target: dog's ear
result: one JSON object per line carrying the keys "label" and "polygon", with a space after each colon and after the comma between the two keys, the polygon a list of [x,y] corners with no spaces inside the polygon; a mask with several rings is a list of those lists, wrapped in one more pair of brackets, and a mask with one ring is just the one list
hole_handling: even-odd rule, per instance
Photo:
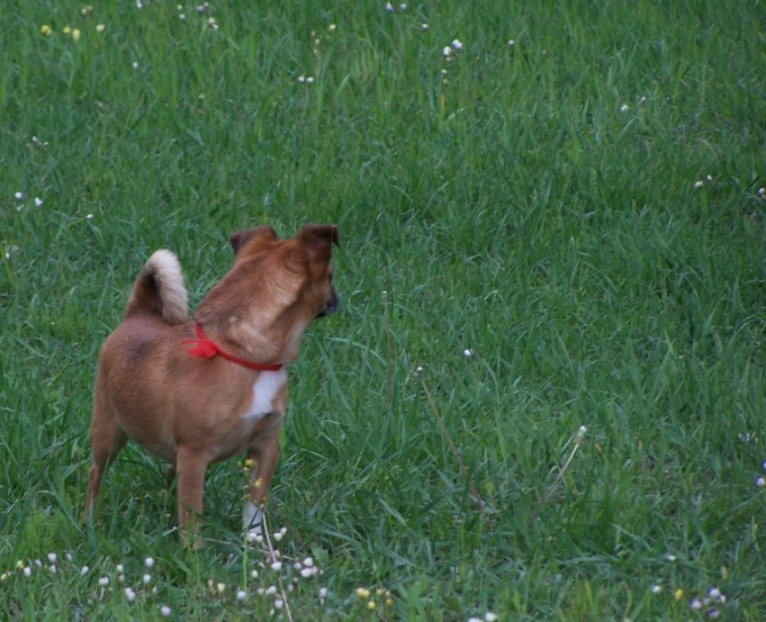
{"label": "dog's ear", "polygon": [[322,225],[307,224],[303,226],[298,235],[298,239],[304,244],[316,248],[322,256],[325,256],[328,261],[331,254],[331,245],[340,246],[339,241],[339,235],[337,226],[332,224]]}
{"label": "dog's ear", "polygon": [[236,256],[244,246],[253,239],[257,237],[262,237],[271,240],[277,239],[276,233],[273,228],[267,225],[263,225],[252,229],[234,232],[230,235],[229,240],[235,254]]}

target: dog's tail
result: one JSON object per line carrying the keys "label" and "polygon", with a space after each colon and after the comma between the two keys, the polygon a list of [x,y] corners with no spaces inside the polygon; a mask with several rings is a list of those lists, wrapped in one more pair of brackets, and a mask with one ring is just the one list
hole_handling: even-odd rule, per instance
{"label": "dog's tail", "polygon": [[169,324],[181,324],[188,321],[187,292],[184,285],[183,275],[178,260],[174,254],[167,250],[158,250],[147,261],[134,284],[126,310],[125,317],[129,317],[151,315],[159,317]]}

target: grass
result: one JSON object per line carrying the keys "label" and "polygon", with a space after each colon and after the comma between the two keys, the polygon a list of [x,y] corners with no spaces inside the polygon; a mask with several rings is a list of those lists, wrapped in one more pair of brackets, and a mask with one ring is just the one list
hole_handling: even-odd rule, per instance
{"label": "grass", "polygon": [[[164,605],[182,619],[268,618],[279,594],[258,594],[282,580],[293,619],[465,620],[492,611],[502,620],[657,620],[695,619],[760,620],[766,607],[763,524],[766,427],[766,202],[766,88],[762,6],[758,2],[518,3],[416,3],[388,12],[383,2],[212,2],[205,11],[171,2],[105,3],[91,11],[78,2],[18,3],[0,15],[0,308],[0,413],[3,423],[0,438],[0,608],[16,619],[155,619]],[[343,311],[310,329],[291,373],[290,410],[267,514],[273,531],[286,527],[280,572],[241,541],[239,508],[243,479],[235,460],[211,468],[206,487],[206,534],[213,542],[201,553],[184,552],[176,541],[174,491],[165,489],[162,466],[133,445],[104,482],[100,514],[92,527],[80,524],[89,454],[87,432],[96,358],[102,339],[119,322],[133,278],[154,248],[171,247],[183,262],[193,306],[229,265],[228,232],[263,222],[290,236],[305,221],[338,223],[342,244],[334,264]],[[323,574],[304,579],[292,563],[310,556]],[[562,475],[582,424],[589,431]],[[464,475],[435,414],[460,452]],[[483,498],[488,527],[472,495],[473,485]],[[713,586],[727,598],[704,602]],[[457,38],[463,49],[443,52]]]}

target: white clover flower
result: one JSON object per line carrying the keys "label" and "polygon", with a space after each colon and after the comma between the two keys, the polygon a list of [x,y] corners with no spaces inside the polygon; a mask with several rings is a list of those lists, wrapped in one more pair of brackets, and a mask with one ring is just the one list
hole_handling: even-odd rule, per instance
{"label": "white clover flower", "polygon": [[484,618],[485,622],[495,622],[498,620],[498,616],[492,612],[489,612],[485,613]]}
{"label": "white clover flower", "polygon": [[86,217],[87,220],[92,220],[93,218],[93,214],[87,214]]}
{"label": "white clover flower", "polygon": [[511,48],[514,47],[515,43],[516,42],[512,39],[509,39],[507,43],[507,47]]}
{"label": "white clover flower", "polygon": [[149,574],[144,574],[143,577],[143,582],[146,586],[147,585],[151,582],[151,575]]}
{"label": "white clover flower", "polygon": [[103,587],[107,586],[109,583],[109,578],[108,576],[104,576],[99,579],[99,585]]}
{"label": "white clover flower", "polygon": [[132,69],[134,70],[138,70],[139,66],[138,62],[135,62],[135,60],[132,64]]}
{"label": "white clover flower", "polygon": [[147,557],[145,560],[145,566],[148,568],[152,568],[154,564],[154,559],[151,557]]}
{"label": "white clover flower", "polygon": [[55,563],[57,560],[57,554],[55,553],[49,553],[47,557],[48,557],[48,559],[51,563]]}
{"label": "white clover flower", "polygon": [[85,576],[88,572],[89,571],[89,567],[87,566],[83,566],[81,570],[81,576]]}
{"label": "white clover flower", "polygon": [[277,590],[277,588],[273,585],[266,589],[265,594],[269,596],[276,594]]}
{"label": "white clover flower", "polygon": [[282,566],[282,562],[276,561],[270,565],[271,569],[277,572],[281,570]]}
{"label": "white clover flower", "polygon": [[56,565],[52,565],[49,567],[49,571],[54,574],[56,573],[57,569]]}
{"label": "white clover flower", "polygon": [[314,565],[314,562],[312,557],[306,557],[302,562],[303,565],[306,566],[310,567]]}
{"label": "white clover flower", "polygon": [[401,3],[399,7],[400,11],[405,11],[407,8],[407,4],[405,3]]}
{"label": "white clover flower", "polygon": [[275,608],[280,609],[283,607],[284,603],[284,601],[280,599],[275,599],[274,604]]}
{"label": "white clover flower", "polygon": [[444,57],[450,57],[452,50],[449,46],[445,46],[443,49],[442,53]]}
{"label": "white clover flower", "polygon": [[711,609],[707,614],[708,619],[718,619],[720,616],[720,611],[717,609]]}
{"label": "white clover flower", "polygon": [[766,187],[762,187],[758,189],[758,194],[761,198],[765,198],[766,196]]}
{"label": "white clover flower", "polygon": [[709,597],[713,599],[720,599],[721,597],[721,593],[719,589],[715,587],[711,587],[708,593]]}
{"label": "white clover flower", "polygon": [[300,570],[300,572],[301,576],[305,578],[311,577],[314,573],[314,568],[312,567],[307,567]]}
{"label": "white clover flower", "polygon": [[244,590],[241,590],[237,591],[236,596],[237,600],[241,602],[245,600],[246,598],[246,593]]}
{"label": "white clover flower", "polygon": [[16,192],[14,196],[16,200],[23,200],[24,196],[22,192]]}
{"label": "white clover flower", "polygon": [[115,569],[116,569],[117,572],[121,574],[124,573],[124,568],[122,564],[117,564]]}
{"label": "white clover flower", "polygon": [[41,207],[43,204],[43,200],[37,197],[35,197],[34,200],[34,205],[37,207]]}
{"label": "white clover flower", "polygon": [[166,605],[162,605],[160,608],[160,612],[162,616],[166,617],[170,616],[170,615],[172,611],[170,607]]}
{"label": "white clover flower", "polygon": [[254,569],[254,570],[251,571],[251,576],[253,579],[257,579],[259,576],[259,575],[258,571]]}
{"label": "white clover flower", "polygon": [[694,598],[690,603],[690,608],[695,611],[699,610],[701,609],[703,605],[701,601],[697,598]]}
{"label": "white clover flower", "polygon": [[124,593],[126,598],[129,602],[133,602],[136,598],[136,594],[134,590],[129,587],[124,589]]}
{"label": "white clover flower", "polygon": [[31,567],[27,566],[23,568],[23,574],[27,577],[31,576],[32,572],[32,571]]}
{"label": "white clover flower", "polygon": [[463,46],[462,42],[457,39],[454,39],[451,43],[452,48],[456,51],[458,51],[462,50]]}
{"label": "white clover flower", "polygon": [[469,358],[473,356],[473,353],[471,349],[466,349],[463,351],[463,355],[467,358]]}
{"label": "white clover flower", "polygon": [[766,477],[762,476],[757,478],[755,483],[757,487],[766,487]]}
{"label": "white clover flower", "polygon": [[653,594],[657,594],[661,593],[662,589],[661,585],[655,584],[651,586],[650,590]]}
{"label": "white clover flower", "polygon": [[704,182],[701,180],[696,180],[694,184],[694,188],[697,189],[701,188],[704,186]]}
{"label": "white clover flower", "polygon": [[393,12],[393,7],[391,3],[392,2],[387,2],[385,6],[385,10],[390,13]]}
{"label": "white clover flower", "polygon": [[627,104],[623,104],[620,109],[620,111],[624,113],[628,111],[630,108]]}
{"label": "white clover flower", "polygon": [[666,561],[673,562],[677,559],[675,555],[668,553],[664,557]]}
{"label": "white clover flower", "polygon": [[429,26],[427,23],[422,23],[421,26],[421,30],[424,31],[428,30]]}

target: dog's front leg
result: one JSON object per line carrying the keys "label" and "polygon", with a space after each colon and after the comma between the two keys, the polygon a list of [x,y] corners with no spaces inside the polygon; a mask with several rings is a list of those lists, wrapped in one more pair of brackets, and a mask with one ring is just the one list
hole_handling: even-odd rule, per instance
{"label": "dog's front leg", "polygon": [[278,431],[258,440],[258,444],[248,449],[247,456],[249,462],[254,461],[257,466],[250,466],[248,476],[248,487],[249,497],[245,502],[243,510],[243,524],[249,538],[261,535],[264,513],[263,507],[266,497],[266,493],[275,468],[279,452]]}
{"label": "dog's front leg", "polygon": [[199,522],[203,508],[203,493],[205,476],[208,460],[197,452],[185,446],[180,446],[177,452],[176,466],[178,473],[177,493],[178,497],[178,515],[180,534],[185,546],[191,545],[196,549],[202,548],[203,544],[199,531],[200,527]]}

